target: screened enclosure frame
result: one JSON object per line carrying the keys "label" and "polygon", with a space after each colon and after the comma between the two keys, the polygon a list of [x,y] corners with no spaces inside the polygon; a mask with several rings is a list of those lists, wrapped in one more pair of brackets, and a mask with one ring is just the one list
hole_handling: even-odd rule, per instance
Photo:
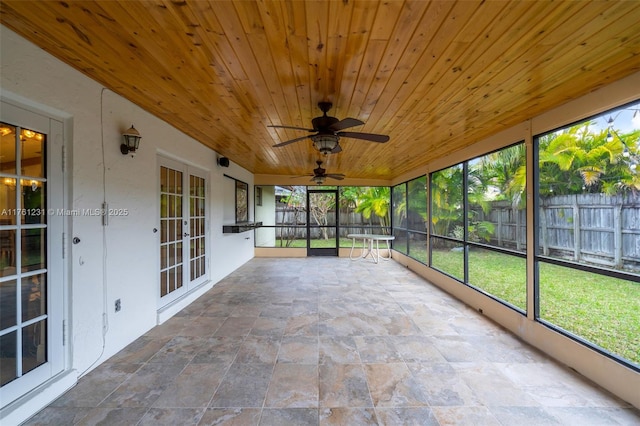
{"label": "screened enclosure frame", "polygon": [[[525,261],[525,269],[524,273],[526,276],[526,263],[527,255],[526,248],[522,251],[515,250],[471,240],[469,236],[470,223],[469,190],[469,162],[482,158],[486,156],[519,146],[526,146],[525,141],[521,140],[464,161],[430,172],[428,176],[428,238],[429,242],[428,261],[427,266],[438,271],[507,307],[521,314],[526,317],[528,308],[525,301],[524,309],[513,304],[497,296],[470,282],[469,263],[470,248],[475,248],[492,252],[516,257]],[[461,239],[446,235],[442,235],[434,231],[433,200],[434,193],[433,182],[434,174],[462,165],[462,198],[461,202],[462,210],[463,234]],[[457,277],[435,265],[433,259],[434,239],[462,246],[463,259],[462,261],[463,277]],[[528,300],[528,287],[525,281],[525,289],[524,300]],[[523,234],[526,235],[526,226]]]}
{"label": "screened enclosure frame", "polygon": [[[534,267],[533,274],[534,278],[533,289],[534,294],[533,311],[535,321],[550,329],[586,346],[604,356],[622,364],[635,371],[640,373],[640,365],[634,363],[556,324],[541,317],[541,287],[540,266],[544,264],[557,266],[574,270],[611,278],[629,281],[640,284],[640,274],[636,274],[617,269],[613,269],[551,256],[542,254],[541,233],[541,193],[540,184],[541,180],[540,159],[540,142],[542,137],[585,123],[599,117],[612,114],[638,104],[639,99],[560,126],[534,135],[532,139],[533,155],[533,216],[532,221],[534,229],[533,235],[534,241],[534,253],[532,253]],[[575,234],[573,238],[581,238]]]}

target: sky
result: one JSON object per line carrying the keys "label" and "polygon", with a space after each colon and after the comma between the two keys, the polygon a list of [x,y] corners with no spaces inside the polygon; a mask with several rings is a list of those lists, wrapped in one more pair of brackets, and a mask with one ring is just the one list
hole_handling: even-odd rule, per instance
{"label": "sky", "polygon": [[628,133],[634,130],[640,130],[640,102],[639,102],[625,106],[625,108],[601,115],[595,121],[596,126],[603,128],[608,127],[608,122],[610,118],[613,119],[613,128],[619,133]]}

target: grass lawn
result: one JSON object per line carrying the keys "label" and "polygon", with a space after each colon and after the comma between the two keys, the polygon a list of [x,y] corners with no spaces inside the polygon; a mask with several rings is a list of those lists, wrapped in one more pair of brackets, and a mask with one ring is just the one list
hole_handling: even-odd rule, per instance
{"label": "grass lawn", "polygon": [[576,335],[635,363],[640,365],[640,284],[559,266],[540,263],[540,317]]}
{"label": "grass lawn", "polygon": [[[540,318],[627,360],[640,365],[640,284],[636,283],[559,266],[540,263]],[[524,259],[489,251],[473,249],[470,253],[469,272],[471,284],[521,309],[526,310],[526,264]],[[432,255],[434,266],[462,280],[463,276],[463,253],[454,251],[434,251]]]}

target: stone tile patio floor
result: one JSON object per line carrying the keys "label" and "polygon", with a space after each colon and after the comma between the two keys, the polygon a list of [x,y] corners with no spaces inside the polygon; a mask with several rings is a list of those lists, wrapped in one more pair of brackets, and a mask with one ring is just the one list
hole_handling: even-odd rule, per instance
{"label": "stone tile patio floor", "polygon": [[63,425],[377,425],[640,425],[639,411],[521,341],[508,332],[397,263],[314,257],[299,259],[253,259],[214,286],[215,287],[164,324],[156,327],[78,381],[76,386],[26,422],[30,425],[42,424]]}

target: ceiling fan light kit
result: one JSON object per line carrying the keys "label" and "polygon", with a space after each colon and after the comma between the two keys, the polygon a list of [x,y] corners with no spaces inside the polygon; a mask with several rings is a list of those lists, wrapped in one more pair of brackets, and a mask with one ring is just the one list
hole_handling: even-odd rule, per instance
{"label": "ceiling fan light kit", "polygon": [[327,155],[333,152],[333,151],[338,145],[339,137],[334,135],[328,135],[318,134],[311,137],[314,147],[321,153]]}
{"label": "ceiling fan light kit", "polygon": [[318,185],[322,185],[324,183],[325,179],[325,177],[321,176],[314,176],[312,179],[312,181],[316,183]]}

